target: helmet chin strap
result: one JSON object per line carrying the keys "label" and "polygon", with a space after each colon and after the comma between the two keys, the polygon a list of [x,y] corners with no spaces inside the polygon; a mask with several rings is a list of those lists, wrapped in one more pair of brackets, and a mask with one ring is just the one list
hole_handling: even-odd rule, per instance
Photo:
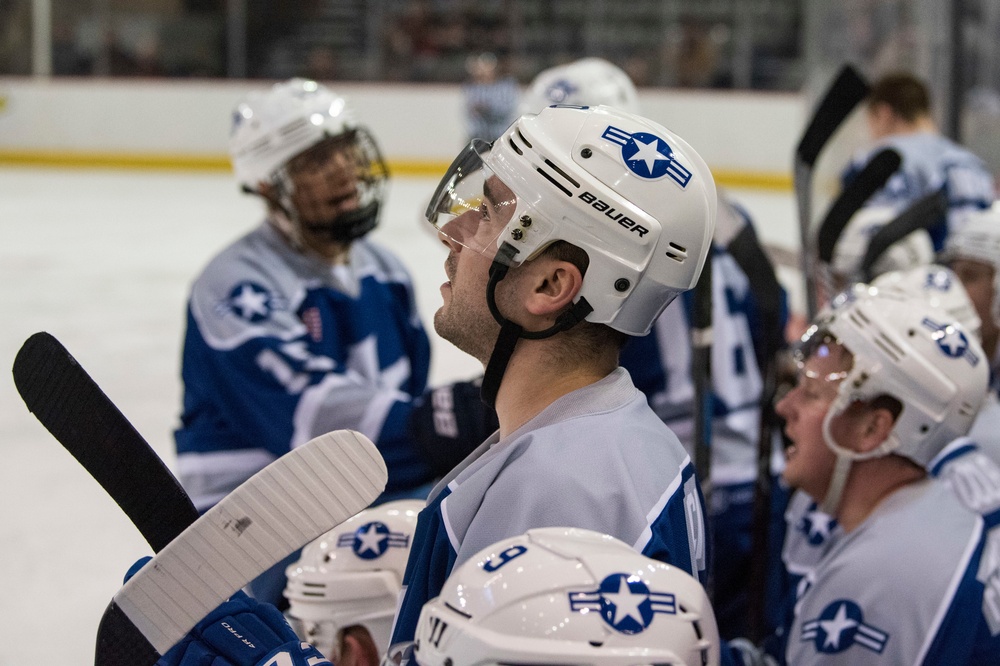
{"label": "helmet chin strap", "polygon": [[486,367],[481,388],[481,396],[484,403],[493,408],[505,371],[519,339],[544,339],[575,326],[593,311],[593,307],[582,297],[565,312],[558,316],[555,323],[550,327],[541,331],[524,331],[520,325],[504,317],[497,306],[495,293],[497,285],[506,277],[511,262],[519,250],[505,241],[499,249],[490,267],[487,291],[487,303],[491,313],[501,329]]}

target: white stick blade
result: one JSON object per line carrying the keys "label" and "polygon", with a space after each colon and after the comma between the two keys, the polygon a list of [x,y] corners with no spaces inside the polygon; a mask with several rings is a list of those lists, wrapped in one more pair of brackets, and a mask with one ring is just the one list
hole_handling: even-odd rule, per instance
{"label": "white stick blade", "polygon": [[116,594],[114,600],[161,655],[166,652],[200,620],[238,590],[285,557],[369,506],[382,492],[388,479],[385,464],[372,441],[358,432],[343,430],[322,435],[276,460],[232,492],[172,541]]}

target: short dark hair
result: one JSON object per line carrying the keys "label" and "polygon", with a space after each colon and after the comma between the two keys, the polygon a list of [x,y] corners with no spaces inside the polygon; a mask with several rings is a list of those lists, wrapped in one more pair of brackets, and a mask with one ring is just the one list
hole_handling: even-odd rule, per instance
{"label": "short dark hair", "polygon": [[[604,324],[599,324],[583,321],[578,324],[568,331],[571,336],[578,339],[584,350],[593,356],[610,346],[620,350],[627,341],[629,336]],[[584,277],[590,262],[586,251],[566,241],[559,240],[554,242],[544,249],[539,256],[545,256],[556,260],[569,262],[578,268]]]}
{"label": "short dark hair", "polygon": [[908,122],[912,122],[930,113],[930,96],[927,86],[919,79],[909,73],[901,72],[884,75],[873,84],[867,99],[867,105],[869,109],[879,104],[886,104],[894,113]]}

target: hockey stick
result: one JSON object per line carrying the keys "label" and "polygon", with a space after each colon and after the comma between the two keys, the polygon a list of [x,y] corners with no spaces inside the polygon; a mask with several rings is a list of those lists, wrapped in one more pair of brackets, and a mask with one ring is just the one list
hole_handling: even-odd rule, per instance
{"label": "hockey stick", "polygon": [[197,519],[198,513],[185,491],[161,459],[101,389],[58,340],[50,334],[42,332],[29,337],[16,355],[13,367],[14,383],[27,407],[65,449],[71,453],[122,509],[154,550],[159,552],[175,536]]}
{"label": "hockey stick", "polygon": [[711,494],[711,435],[713,408],[711,362],[712,340],[712,309],[713,305],[712,278],[713,249],[710,249],[693,292],[690,339],[692,356],[691,361],[694,390],[694,421],[693,428],[695,469],[701,485],[707,507]]}
{"label": "hockey stick", "polygon": [[816,260],[810,233],[811,213],[811,198],[813,168],[823,148],[850,113],[868,94],[869,86],[850,64],[843,67],[818,105],[796,149],[794,157],[793,180],[799,218],[801,253],[801,268],[805,285],[807,314],[810,320],[815,316],[817,309],[816,286],[814,272]]}
{"label": "hockey stick", "polygon": [[847,224],[857,211],[861,209],[871,196],[882,187],[899,167],[902,159],[899,153],[893,149],[887,148],[876,153],[850,183],[844,188],[828,210],[818,229],[816,247],[819,260],[827,264],[832,262],[836,244]]}
{"label": "hockey stick", "polygon": [[944,190],[939,190],[917,200],[875,234],[870,241],[861,265],[861,272],[865,281],[869,281],[875,277],[872,270],[875,263],[888,248],[911,233],[921,229],[927,229],[940,221],[947,211],[948,201]]}
{"label": "hockey stick", "polygon": [[771,474],[772,441],[777,422],[773,404],[777,385],[777,355],[784,343],[781,313],[782,309],[782,289],[771,262],[760,243],[752,226],[745,223],[743,227],[728,245],[727,250],[747,277],[757,305],[760,329],[755,351],[762,378],[757,455],[757,470],[753,497],[751,531],[751,566],[748,593],[747,617],[748,637],[756,642],[763,638],[765,623],[764,610],[769,555],[772,493]]}
{"label": "hockey stick", "polygon": [[99,627],[95,664],[99,666],[149,666],[185,636],[195,624],[238,590],[281,560],[365,508],[383,491],[387,478],[386,466],[374,444],[358,432],[343,430],[324,434],[282,456],[238,487],[175,538],[120,589],[108,607]]}

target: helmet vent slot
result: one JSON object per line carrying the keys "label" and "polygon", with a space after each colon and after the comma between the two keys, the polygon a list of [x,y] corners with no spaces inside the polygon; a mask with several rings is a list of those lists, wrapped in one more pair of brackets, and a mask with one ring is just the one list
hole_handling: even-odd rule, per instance
{"label": "helmet vent slot", "polygon": [[444,602],[444,606],[445,606],[452,611],[468,619],[472,619],[472,615],[456,608],[451,604],[447,602]]}
{"label": "helmet vent slot", "polygon": [[519,128],[518,130],[517,128],[516,132],[518,136],[528,148],[532,148],[532,144],[524,137]]}
{"label": "helmet vent slot", "polygon": [[687,257],[687,251],[684,247],[672,242],[668,242],[668,248],[665,252],[666,256],[680,263],[683,263]]}
{"label": "helmet vent slot", "polygon": [[539,168],[538,167],[537,171],[559,189],[568,196],[572,198],[572,193],[565,186],[558,182],[550,175],[545,171]]}
{"label": "helmet vent slot", "polygon": [[564,171],[556,165],[546,158],[544,163],[568,181],[576,188],[579,188],[580,186],[579,182],[574,179]]}
{"label": "helmet vent slot", "polygon": [[905,352],[888,337],[883,333],[880,332],[874,339],[875,344],[891,357],[894,362],[898,362],[906,356]]}
{"label": "helmet vent slot", "polygon": [[519,148],[512,138],[508,138],[508,141],[512,149],[519,155],[523,155],[523,151]]}

